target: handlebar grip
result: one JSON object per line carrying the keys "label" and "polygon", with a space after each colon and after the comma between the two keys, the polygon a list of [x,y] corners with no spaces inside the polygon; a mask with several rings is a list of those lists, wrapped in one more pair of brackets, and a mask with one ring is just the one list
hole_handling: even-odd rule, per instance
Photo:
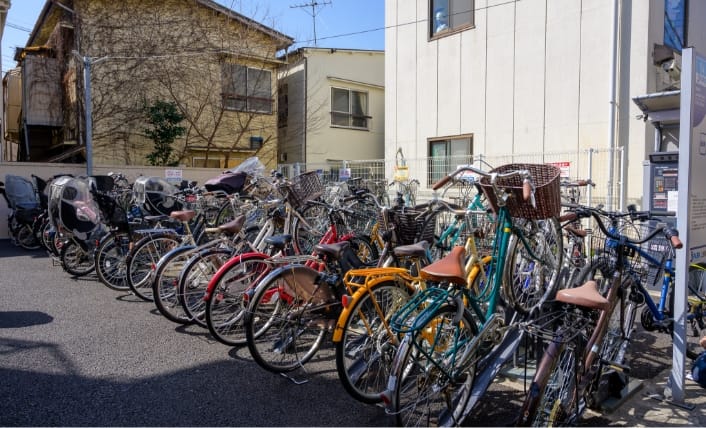
{"label": "handlebar grip", "polygon": [[577,185],[583,187],[583,186],[587,186],[588,184],[588,180],[578,180],[577,183]]}
{"label": "handlebar grip", "polygon": [[444,177],[443,178],[433,185],[432,189],[435,190],[437,190],[447,184],[452,179],[450,175],[449,177],[448,175]]}
{"label": "handlebar grip", "polygon": [[578,219],[578,215],[575,211],[570,211],[560,216],[559,219],[560,222],[573,221],[577,219]]}
{"label": "handlebar grip", "polygon": [[523,187],[523,200],[527,202],[530,198],[532,193],[532,189],[530,181],[528,179],[524,179],[522,187]]}
{"label": "handlebar grip", "polygon": [[678,236],[672,236],[670,239],[672,245],[674,249],[679,249],[683,248],[683,244],[679,238]]}

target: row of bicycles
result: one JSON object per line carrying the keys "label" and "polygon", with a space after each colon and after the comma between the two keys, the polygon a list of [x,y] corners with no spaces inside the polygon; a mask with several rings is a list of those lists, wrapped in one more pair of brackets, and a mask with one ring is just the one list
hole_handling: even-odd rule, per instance
{"label": "row of bicycles", "polygon": [[[674,325],[674,253],[681,245],[676,228],[644,211],[613,212],[580,204],[577,195],[590,181],[562,181],[558,168],[544,164],[509,164],[496,168],[462,167],[434,184],[434,197],[422,204],[407,207],[402,196],[390,207],[360,180],[324,186],[314,171],[289,179],[263,175],[260,168],[250,169],[241,188],[230,193],[222,188],[174,190],[157,177],[140,177],[131,185],[117,185],[114,177],[58,178],[51,182],[46,210],[50,226],[43,240],[61,248],[63,268],[75,276],[93,269],[102,284],[153,302],[161,314],[175,323],[200,325],[224,345],[247,347],[254,361],[265,370],[285,375],[303,367],[324,347],[334,347],[337,374],[345,390],[358,401],[384,407],[399,426],[462,425],[510,355],[520,352],[537,356],[517,424],[539,426],[577,424],[585,408],[595,408],[627,385],[629,343],[639,324],[647,330],[670,333]],[[697,354],[703,323],[705,265],[693,265],[689,273],[688,328],[692,355]],[[448,191],[463,188],[462,206],[446,201]]]}

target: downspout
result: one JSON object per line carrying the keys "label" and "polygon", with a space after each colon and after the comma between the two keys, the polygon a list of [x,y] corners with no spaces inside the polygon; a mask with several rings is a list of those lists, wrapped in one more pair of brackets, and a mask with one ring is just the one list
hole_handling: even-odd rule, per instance
{"label": "downspout", "polygon": [[607,206],[609,210],[613,210],[613,190],[615,179],[615,170],[614,165],[615,161],[616,137],[616,113],[617,109],[616,105],[617,81],[617,63],[619,27],[618,21],[619,17],[619,6],[620,0],[613,0],[612,28],[611,35],[611,57],[610,68],[611,74],[610,78],[609,99],[609,134],[608,138],[609,142],[608,182],[607,197]]}
{"label": "downspout", "polygon": [[303,128],[303,137],[302,152],[300,157],[302,164],[306,165],[306,151],[308,128],[308,82],[309,84],[308,75],[308,58],[305,54],[305,52],[302,52],[304,60],[304,104],[303,121],[304,119]]}

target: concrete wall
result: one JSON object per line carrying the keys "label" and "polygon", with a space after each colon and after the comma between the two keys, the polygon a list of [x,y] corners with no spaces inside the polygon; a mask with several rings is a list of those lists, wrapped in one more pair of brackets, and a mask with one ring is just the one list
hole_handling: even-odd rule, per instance
{"label": "concrete wall", "polygon": [[[525,0],[518,2],[475,0],[475,27],[445,37],[430,39],[428,31],[428,0],[386,0],[386,105],[385,158],[391,160],[399,147],[409,159],[427,157],[429,139],[467,134],[473,135],[473,153],[490,156],[525,153],[568,151],[579,152],[590,148],[609,149],[612,18],[614,0]],[[643,1],[621,0],[617,87],[617,118],[616,144],[630,148],[626,153],[629,169],[626,178],[618,177],[617,181],[627,185],[632,198],[636,200],[641,197],[642,169],[648,130],[643,122],[634,119],[639,113],[632,103],[631,97],[646,93],[651,69],[651,18],[664,12],[662,0]],[[572,165],[572,172],[584,171],[581,165]]]}
{"label": "concrete wall", "polygon": [[[138,176],[154,176],[165,177],[165,169],[174,169],[182,171],[182,178],[190,181],[194,180],[201,184],[207,180],[217,176],[222,172],[218,169],[206,168],[171,168],[136,166],[106,166],[102,165],[93,167],[93,175],[105,175],[111,172],[122,172],[132,183]],[[6,174],[23,176],[29,179],[33,174],[44,179],[61,174],[71,174],[75,176],[85,175],[86,169],[84,165],[72,164],[23,163],[8,162],[10,163],[0,163],[0,181],[5,181]],[[0,239],[8,238],[7,224],[8,208],[5,200],[0,197]]]}

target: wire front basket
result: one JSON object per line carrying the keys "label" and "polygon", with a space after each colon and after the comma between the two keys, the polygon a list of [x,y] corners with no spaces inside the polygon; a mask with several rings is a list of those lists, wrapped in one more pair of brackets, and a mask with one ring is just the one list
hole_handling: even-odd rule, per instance
{"label": "wire front basket", "polygon": [[294,208],[297,208],[309,201],[315,199],[323,194],[324,189],[318,174],[314,171],[306,172],[294,177],[286,183],[281,185],[280,189],[283,195]]}
{"label": "wire front basket", "polygon": [[[502,179],[498,178],[495,184],[497,188],[507,190],[511,195],[506,201],[509,212],[512,217],[531,219],[544,219],[559,216],[561,209],[560,182],[560,171],[558,167],[547,164],[529,164],[515,163],[501,166],[490,171],[492,173],[507,173],[512,171],[523,170],[529,171],[535,186],[535,194],[536,208],[532,206],[530,202],[523,199],[523,179],[519,175]],[[498,198],[489,178],[484,176],[480,179],[480,184],[494,212],[498,212],[499,207]]]}
{"label": "wire front basket", "polygon": [[407,208],[394,210],[382,210],[378,212],[378,218],[379,228],[381,232],[391,232],[393,236],[393,242],[397,245],[408,245],[423,241],[432,243],[434,239],[434,233],[435,221],[427,221],[427,217],[423,211]]}

